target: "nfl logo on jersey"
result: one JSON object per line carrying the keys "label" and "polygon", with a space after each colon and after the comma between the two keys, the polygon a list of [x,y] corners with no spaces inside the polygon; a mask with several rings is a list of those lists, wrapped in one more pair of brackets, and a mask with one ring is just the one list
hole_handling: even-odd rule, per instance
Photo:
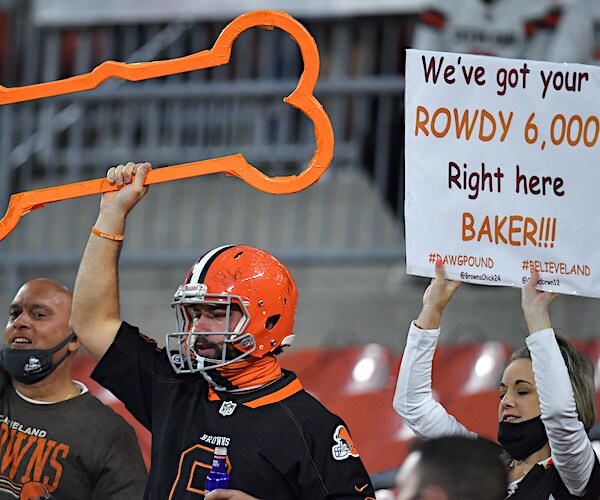
{"label": "nfl logo on jersey", "polygon": [[221,406],[219,410],[219,413],[223,416],[227,416],[232,415],[237,405],[238,404],[230,401],[224,401]]}

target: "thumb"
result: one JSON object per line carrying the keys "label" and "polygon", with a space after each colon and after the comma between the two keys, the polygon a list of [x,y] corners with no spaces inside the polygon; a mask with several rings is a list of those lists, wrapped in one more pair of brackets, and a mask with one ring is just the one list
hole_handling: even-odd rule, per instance
{"label": "thumb", "polygon": [[227,490],[218,489],[210,492],[205,496],[205,500],[226,500],[232,498],[230,497],[232,496],[228,495]]}
{"label": "thumb", "polygon": [[444,268],[441,257],[438,256],[436,260],[435,267],[435,278],[442,281],[445,279],[445,275]]}

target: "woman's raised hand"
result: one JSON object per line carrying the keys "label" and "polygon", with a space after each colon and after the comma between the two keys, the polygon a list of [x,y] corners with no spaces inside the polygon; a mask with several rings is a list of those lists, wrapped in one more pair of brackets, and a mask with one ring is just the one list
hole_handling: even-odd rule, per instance
{"label": "woman's raised hand", "polygon": [[449,280],[445,278],[444,267],[441,258],[437,257],[435,269],[435,276],[428,287],[425,291],[423,297],[423,307],[416,323],[419,328],[426,329],[435,329],[439,328],[442,314],[444,309],[461,283],[460,281]]}
{"label": "woman's raised hand", "polygon": [[522,287],[521,298],[521,303],[525,319],[527,323],[529,334],[551,327],[551,323],[549,315],[549,308],[557,294],[553,292],[544,291],[540,291],[535,288],[539,280],[539,272],[532,267],[530,270],[531,274],[531,278],[528,283]]}

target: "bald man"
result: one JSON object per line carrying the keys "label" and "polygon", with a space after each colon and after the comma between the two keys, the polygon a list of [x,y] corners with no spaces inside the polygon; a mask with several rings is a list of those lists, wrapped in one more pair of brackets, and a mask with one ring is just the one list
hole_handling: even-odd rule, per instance
{"label": "bald man", "polygon": [[147,473],[133,428],[119,415],[96,399],[81,382],[73,380],[71,374],[72,358],[81,345],[69,326],[72,294],[66,287],[54,281],[42,278],[27,282],[19,289],[10,306],[0,358],[0,499],[96,499],[142,499]]}

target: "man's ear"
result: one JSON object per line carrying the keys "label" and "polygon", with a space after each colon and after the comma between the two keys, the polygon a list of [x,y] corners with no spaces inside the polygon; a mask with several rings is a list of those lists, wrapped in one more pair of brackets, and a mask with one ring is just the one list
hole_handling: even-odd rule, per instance
{"label": "man's ear", "polygon": [[73,339],[68,343],[68,350],[73,353],[77,351],[78,351],[81,346],[80,342],[76,334]]}
{"label": "man's ear", "polygon": [[428,485],[421,490],[420,498],[423,500],[450,500],[447,494],[440,486],[436,485]]}

